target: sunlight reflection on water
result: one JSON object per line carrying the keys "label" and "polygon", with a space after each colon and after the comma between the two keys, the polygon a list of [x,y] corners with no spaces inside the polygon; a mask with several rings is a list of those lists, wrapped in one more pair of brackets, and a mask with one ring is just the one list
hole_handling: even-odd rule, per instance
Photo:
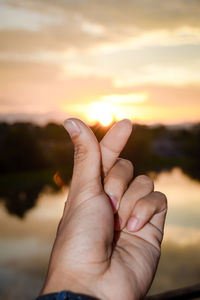
{"label": "sunlight reflection on water", "polygon": [[155,190],[161,191],[167,195],[168,201],[168,211],[166,223],[165,235],[164,239],[165,241],[170,240],[179,243],[189,243],[200,240],[200,183],[190,178],[177,168],[170,172],[164,172],[160,174],[157,178],[155,182]]}
{"label": "sunlight reflection on water", "polygon": [[[66,189],[53,194],[50,190],[46,189],[40,195],[36,206],[28,212],[25,219],[21,220],[15,216],[12,216],[7,213],[2,204],[0,206],[0,247],[1,251],[0,256],[0,296],[4,299],[12,299],[16,298],[16,292],[18,299],[31,299],[36,296],[42,284],[58,223],[60,219],[67,196],[68,190]],[[167,195],[169,204],[169,210],[166,225],[162,257],[156,278],[151,291],[159,291],[188,284],[195,283],[198,279],[200,275],[200,260],[198,255],[200,246],[200,183],[187,177],[180,169],[175,169],[170,172],[164,172],[158,175],[155,181],[155,189],[163,192]],[[9,287],[12,284],[15,294]],[[184,275],[183,270],[186,272]]]}

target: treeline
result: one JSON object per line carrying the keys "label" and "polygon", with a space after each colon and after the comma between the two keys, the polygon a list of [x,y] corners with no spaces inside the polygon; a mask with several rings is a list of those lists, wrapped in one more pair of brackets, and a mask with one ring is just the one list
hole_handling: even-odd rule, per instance
{"label": "treeline", "polygon": [[[51,123],[43,127],[38,126],[30,123],[16,123],[11,125],[4,123],[0,123],[0,168],[1,174],[48,169],[63,170],[68,169],[68,176],[63,180],[68,181],[71,175],[73,160],[73,147],[70,139],[66,131],[63,126]],[[138,125],[134,125],[134,130],[122,154],[125,157],[131,160],[136,168],[137,172],[159,171],[177,166],[181,168],[192,177],[200,179],[200,161],[199,157],[200,149],[200,123],[186,129],[182,128],[174,129],[162,126],[151,127]],[[106,129],[97,124],[91,128],[99,140],[101,139],[106,132]]]}
{"label": "treeline", "polygon": [[[71,177],[73,165],[73,146],[69,137],[62,125],[51,123],[43,127],[29,123],[16,123],[14,124],[0,123],[0,197],[4,200],[9,211],[21,216],[30,208],[34,205],[38,194],[46,184],[56,189],[59,184],[54,175],[58,175],[60,182],[69,183]],[[139,125],[134,125],[134,130],[121,156],[132,161],[136,170],[136,174],[145,173],[150,171],[159,172],[162,170],[178,167],[193,178],[200,179],[200,161],[199,157],[200,149],[200,123],[186,128],[172,128],[161,126],[151,127]],[[98,124],[91,128],[99,141],[107,131]]]}

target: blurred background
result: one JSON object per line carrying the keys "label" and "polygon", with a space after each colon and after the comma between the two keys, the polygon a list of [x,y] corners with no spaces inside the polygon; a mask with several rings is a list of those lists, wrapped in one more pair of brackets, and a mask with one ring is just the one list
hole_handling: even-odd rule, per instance
{"label": "blurred background", "polygon": [[63,120],[71,116],[79,117],[90,125],[99,140],[114,122],[123,118],[130,118],[134,124],[133,133],[122,155],[132,161],[136,170],[136,174],[147,173],[155,179],[155,187],[167,195],[169,203],[169,209],[160,264],[150,294],[198,283],[200,278],[200,79],[200,0],[151,1],[145,0],[42,0],[0,0],[0,295],[2,299],[32,299],[37,296],[42,286],[52,245],[65,200],[66,200],[73,167],[73,148],[70,140],[62,125]]}

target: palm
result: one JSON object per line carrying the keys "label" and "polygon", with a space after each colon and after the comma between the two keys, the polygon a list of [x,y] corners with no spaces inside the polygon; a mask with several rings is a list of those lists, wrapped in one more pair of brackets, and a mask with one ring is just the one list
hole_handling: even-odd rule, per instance
{"label": "palm", "polygon": [[111,265],[110,269],[112,274],[118,274],[119,278],[118,277],[116,286],[119,287],[115,290],[117,296],[112,299],[121,299],[118,294],[125,295],[124,299],[134,299],[133,294],[137,300],[139,295],[145,295],[151,283],[158,261],[160,255],[160,251],[157,247],[157,242],[155,239],[155,244],[153,244],[149,241],[157,235],[158,231],[149,224],[147,224],[137,235],[126,232],[121,232],[113,253],[111,260]]}
{"label": "palm", "polygon": [[[145,295],[148,290],[153,278],[158,262],[160,254],[160,244],[162,237],[161,231],[150,223],[148,223],[140,230],[136,233],[130,233],[125,230],[119,232],[115,232],[116,238],[114,235],[113,225],[105,220],[113,220],[113,213],[106,195],[103,193],[95,198],[84,201],[83,206],[91,207],[88,202],[97,203],[93,206],[92,211],[88,210],[88,216],[95,215],[95,226],[92,220],[86,224],[87,228],[78,226],[74,227],[71,233],[74,238],[67,246],[66,252],[70,253],[67,249],[70,247],[73,251],[68,259],[74,266],[74,257],[78,261],[80,268],[79,273],[83,272],[86,268],[91,280],[95,280],[94,286],[100,286],[99,293],[108,296],[104,299],[138,299],[138,295]],[[99,245],[99,240],[103,241],[108,240],[110,245],[106,248]],[[82,230],[87,232],[88,240],[85,244],[86,235],[84,235],[84,242],[82,238],[77,238],[77,236],[82,236]],[[83,218],[87,220],[86,207],[80,207],[80,211],[84,211]],[[76,210],[80,220],[80,216],[79,209]],[[113,239],[117,238],[115,244],[113,244]],[[110,286],[115,286],[115,289],[111,289]],[[104,236],[99,238],[102,232]],[[77,224],[78,220],[73,219]],[[82,219],[81,224],[84,224]],[[76,254],[76,248],[78,251]]]}
{"label": "palm", "polygon": [[[160,255],[160,244],[162,237],[161,231],[148,222],[143,228],[136,233],[132,234],[125,230],[114,234],[118,234],[117,239],[115,244],[111,246],[111,256],[107,258],[107,252],[104,253],[104,256],[97,256],[96,247],[94,246],[86,251],[90,251],[89,261],[85,262],[90,268],[89,273],[95,274],[102,284],[100,286],[100,293],[108,296],[104,299],[139,299],[139,295],[145,295],[149,288],[154,276]],[[105,228],[101,228],[103,232],[112,239],[113,237],[113,232],[105,222],[104,223]],[[103,280],[98,270],[103,270]],[[100,262],[99,265],[93,264],[94,260]],[[103,212],[110,215],[110,209],[109,211],[105,211]],[[102,225],[102,220],[99,220]],[[84,258],[86,257],[82,252]],[[111,288],[113,285],[115,288]]]}
{"label": "palm", "polygon": [[[104,299],[138,299],[138,295],[145,295],[148,290],[153,278],[160,255],[160,242],[162,238],[161,231],[148,222],[143,228],[136,233],[130,233],[125,230],[119,232],[115,232],[117,235],[115,244],[113,244],[114,232],[113,225],[105,220],[113,220],[113,213],[110,207],[107,196],[103,193],[96,198],[86,200],[76,211],[78,216],[73,216],[73,220],[76,224],[80,221],[83,225],[83,220],[88,219],[91,214],[95,216],[95,226],[92,220],[84,224],[88,227],[78,226],[74,227],[72,223],[73,229],[69,231],[70,221],[67,230],[73,238],[66,243],[63,254],[68,262],[68,269],[72,264],[72,271],[74,265],[78,262],[79,275],[86,269],[91,281],[95,279],[94,287],[99,286],[100,283],[99,293],[108,296]],[[108,249],[98,244],[101,239],[104,244],[107,239],[109,243]],[[96,203],[92,210],[88,210],[86,216],[86,206],[90,208],[89,201]],[[87,233],[83,237],[82,230]],[[84,215],[81,216],[81,211],[84,211]],[[115,285],[115,289],[109,288]],[[67,237],[65,232],[62,233]],[[68,257],[65,256],[68,252]],[[62,235],[59,237],[62,239]]]}

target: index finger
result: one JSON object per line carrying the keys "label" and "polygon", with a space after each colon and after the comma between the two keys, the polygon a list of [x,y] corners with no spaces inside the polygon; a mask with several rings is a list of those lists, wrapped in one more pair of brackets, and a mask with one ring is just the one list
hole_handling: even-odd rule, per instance
{"label": "index finger", "polygon": [[125,146],[129,137],[130,137],[132,130],[132,123],[129,119],[125,119],[116,123],[106,134],[103,138],[100,143],[100,147],[102,156],[102,165],[103,171],[104,177],[112,167],[116,161],[119,155]]}

